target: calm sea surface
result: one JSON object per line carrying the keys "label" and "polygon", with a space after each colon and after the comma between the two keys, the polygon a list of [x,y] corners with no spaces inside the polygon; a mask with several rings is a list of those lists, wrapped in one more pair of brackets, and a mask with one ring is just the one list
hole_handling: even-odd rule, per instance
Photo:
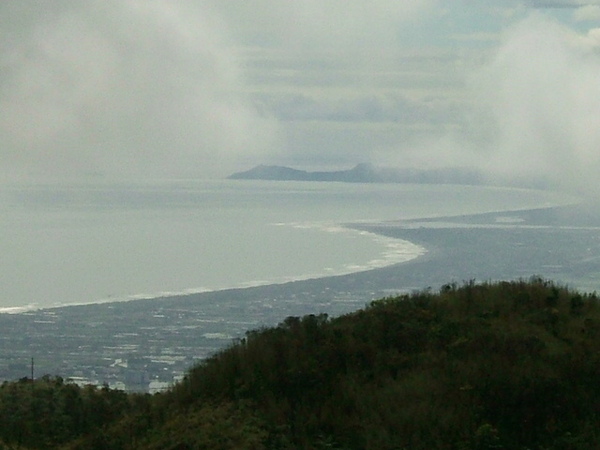
{"label": "calm sea surface", "polygon": [[35,307],[132,299],[255,285],[354,272],[409,260],[425,253],[426,249],[412,243],[349,229],[342,224],[447,216],[524,209],[565,204],[571,199],[559,194],[528,190],[451,186],[235,181],[186,181],[120,185],[47,185],[3,187],[0,193],[0,311]]}

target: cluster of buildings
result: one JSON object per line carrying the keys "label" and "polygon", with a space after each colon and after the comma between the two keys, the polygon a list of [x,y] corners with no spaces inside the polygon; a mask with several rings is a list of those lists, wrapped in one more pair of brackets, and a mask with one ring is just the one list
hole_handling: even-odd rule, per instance
{"label": "cluster of buildings", "polygon": [[0,315],[0,380],[15,380],[46,375],[59,376],[80,384],[106,385],[127,391],[154,392],[164,389],[181,379],[189,368],[245,335],[246,331],[281,322],[287,316],[330,311],[332,300],[344,309],[352,309],[357,300],[362,307],[365,303],[353,294],[344,295],[327,292],[316,293],[312,292],[296,293],[265,286],[261,288],[207,293],[189,297],[156,299],[117,303],[76,306]]}

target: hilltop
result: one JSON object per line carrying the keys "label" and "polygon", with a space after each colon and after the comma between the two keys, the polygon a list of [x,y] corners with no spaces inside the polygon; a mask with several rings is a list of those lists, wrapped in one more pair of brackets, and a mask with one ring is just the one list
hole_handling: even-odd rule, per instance
{"label": "hilltop", "polygon": [[184,380],[162,394],[153,395],[127,394],[105,388],[80,387],[59,378],[47,377],[4,384],[0,390],[0,439],[10,448],[116,449],[323,449],[328,448],[351,449],[594,449],[600,440],[600,384],[600,306],[596,294],[581,293],[539,278],[509,282],[446,284],[436,292],[429,290],[374,301],[361,310],[335,318],[322,314],[287,318],[278,326],[254,330],[190,370]]}

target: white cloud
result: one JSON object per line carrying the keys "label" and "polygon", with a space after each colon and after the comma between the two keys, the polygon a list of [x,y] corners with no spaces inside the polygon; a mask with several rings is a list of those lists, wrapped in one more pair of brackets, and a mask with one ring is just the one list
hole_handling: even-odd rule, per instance
{"label": "white cloud", "polygon": [[[349,164],[366,160],[411,162],[415,165],[486,165],[499,173],[526,176],[536,173],[556,177],[565,168],[573,171],[595,166],[598,135],[598,30],[581,35],[548,19],[552,12],[532,16],[499,37],[499,28],[522,17],[526,7],[581,7],[573,12],[591,17],[597,3],[509,1],[502,4],[464,0],[450,6],[437,0],[393,1],[306,0],[297,2],[274,0],[182,0],[175,2],[164,0],[57,0],[51,4],[27,1],[0,3],[0,131],[4,139],[0,151],[0,169],[17,175],[28,172],[59,174],[98,172],[120,176],[221,175],[270,158]],[[499,51],[475,77],[475,90],[464,92],[464,77],[494,45]],[[471,102],[483,105],[464,119],[461,109]]]}
{"label": "white cloud", "polygon": [[[304,145],[283,138],[290,135],[283,116],[314,114],[313,120],[397,120],[408,113],[428,109],[409,98],[394,92],[398,76],[410,78],[413,84],[422,84],[419,68],[397,70],[406,54],[418,55],[421,49],[416,40],[406,41],[406,29],[418,30],[417,22],[436,12],[439,0],[390,1],[307,0],[302,2],[222,0],[92,0],[85,2],[57,0],[51,4],[27,1],[2,3],[0,7],[0,129],[4,143],[0,151],[1,171],[18,176],[26,172],[61,176],[95,172],[119,176],[224,175],[233,167],[264,160],[271,154],[288,155]],[[293,95],[310,99],[311,106],[295,112],[281,109]],[[327,138],[330,153],[346,151],[334,143],[346,130]],[[256,98],[270,98],[269,105],[256,103]],[[380,91],[387,86],[392,93]]]}
{"label": "white cloud", "polygon": [[[219,171],[224,164],[247,153],[268,149],[276,133],[271,123],[261,118],[247,101],[236,55],[225,28],[208,8],[196,8],[192,2],[125,0],[96,0],[84,3],[64,2],[37,6],[44,9],[5,7],[0,30],[2,41],[11,44],[0,47],[0,128],[3,138],[0,160],[4,169],[64,175],[97,172],[136,176],[185,174],[204,175]],[[20,26],[9,27],[11,21]]]}
{"label": "white cloud", "polygon": [[596,21],[600,20],[600,5],[587,5],[576,9],[573,14],[574,20],[579,21]]}
{"label": "white cloud", "polygon": [[594,1],[578,0],[529,0],[534,7],[541,8],[576,8],[583,5],[590,4],[594,4]]}
{"label": "white cloud", "polygon": [[304,50],[313,52],[317,50],[341,48],[346,52],[371,46],[375,44],[390,43],[398,31],[398,26],[418,19],[423,13],[428,12],[437,4],[439,0],[413,0],[406,2],[401,2],[386,0],[374,0],[367,3],[356,0],[309,0],[297,1],[259,0],[252,2],[241,0],[231,0],[226,2],[215,0],[210,2],[228,22],[236,24],[235,33],[246,41],[277,47],[285,47],[287,51],[297,51]]}
{"label": "white cloud", "polygon": [[557,184],[586,190],[600,169],[600,86],[597,81],[600,70],[600,58],[597,45],[589,37],[576,34],[569,29],[542,16],[534,15],[508,31],[502,44],[492,61],[476,75],[475,90],[481,102],[473,128],[481,132],[481,144],[487,141],[488,167],[502,177],[532,178],[547,178]]}

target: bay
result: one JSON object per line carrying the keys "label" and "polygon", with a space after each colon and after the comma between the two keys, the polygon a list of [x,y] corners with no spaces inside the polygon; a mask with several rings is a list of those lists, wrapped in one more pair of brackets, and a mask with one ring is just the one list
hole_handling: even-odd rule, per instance
{"label": "bay", "polygon": [[218,180],[163,180],[145,183],[21,185],[3,186],[0,198],[0,311],[17,311],[30,308],[147,298],[273,283],[356,272],[407,261],[423,255],[427,249],[405,240],[391,238],[345,226],[352,223],[367,223],[520,210],[561,205],[574,201],[567,195],[543,191],[473,186],[275,182]]}

